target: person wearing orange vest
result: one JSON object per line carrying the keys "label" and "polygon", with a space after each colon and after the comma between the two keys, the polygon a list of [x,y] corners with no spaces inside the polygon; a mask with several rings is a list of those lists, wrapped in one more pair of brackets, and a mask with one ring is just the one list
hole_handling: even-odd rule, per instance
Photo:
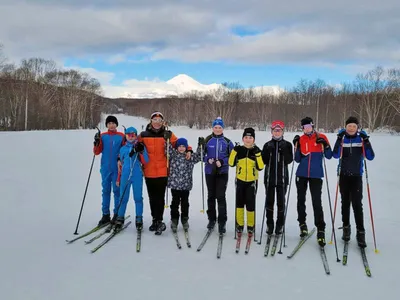
{"label": "person wearing orange vest", "polygon": [[[148,153],[149,158],[149,162],[143,166],[144,175],[148,193],[152,218],[152,223],[148,230],[155,231],[155,235],[160,235],[167,229],[163,219],[165,200],[165,193],[168,181],[168,173],[169,173],[166,154],[166,141],[169,141],[169,147],[175,147],[176,142],[178,139],[171,131],[166,128],[163,114],[160,112],[153,112],[150,118],[150,122],[146,127],[146,128],[138,137],[138,141],[144,143]],[[186,158],[190,159],[192,149],[189,145],[186,151]]]}
{"label": "person wearing orange vest", "polygon": [[313,121],[311,117],[306,117],[301,120],[301,125],[304,133],[302,136],[296,135],[293,140],[293,144],[297,146],[295,154],[295,160],[299,165],[296,172],[297,202],[298,221],[300,228],[300,236],[304,237],[308,235],[308,230],[306,222],[306,201],[307,185],[309,185],[310,189],[314,215],[314,223],[317,228],[317,240],[320,246],[325,246],[325,230],[326,224],[324,220],[324,215],[321,198],[324,173],[323,166],[323,156],[330,160],[333,154],[327,137],[323,134],[315,131]]}

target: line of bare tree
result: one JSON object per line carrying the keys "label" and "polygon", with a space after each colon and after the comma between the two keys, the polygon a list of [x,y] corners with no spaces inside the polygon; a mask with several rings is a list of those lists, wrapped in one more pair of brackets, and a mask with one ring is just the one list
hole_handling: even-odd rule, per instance
{"label": "line of bare tree", "polygon": [[346,118],[351,115],[358,117],[363,127],[373,131],[377,129],[385,129],[400,131],[400,69],[385,69],[380,66],[363,74],[358,74],[353,82],[334,87],[330,86],[320,79],[313,81],[302,79],[294,88],[276,95],[263,93],[258,89],[244,89],[237,83],[224,84],[220,89],[205,94],[194,92],[178,97],[168,97],[164,99],[118,99],[126,113],[139,116],[147,117],[155,110],[163,111],[171,124],[186,125],[190,127],[208,128],[217,115],[224,119],[226,125],[234,129],[252,126],[261,130],[266,130],[271,122],[276,119],[284,120],[289,130],[297,130],[299,126],[299,120],[307,115],[313,118],[317,128],[322,131],[331,132],[344,125]]}
{"label": "line of bare tree", "polygon": [[99,123],[101,113],[104,108],[104,99],[98,94],[102,92],[99,82],[95,79],[86,74],[76,70],[64,70],[57,67],[54,61],[37,58],[22,60],[18,66],[14,64],[7,64],[5,57],[1,55],[1,44],[0,47],[0,130],[70,129],[94,127],[92,126]]}

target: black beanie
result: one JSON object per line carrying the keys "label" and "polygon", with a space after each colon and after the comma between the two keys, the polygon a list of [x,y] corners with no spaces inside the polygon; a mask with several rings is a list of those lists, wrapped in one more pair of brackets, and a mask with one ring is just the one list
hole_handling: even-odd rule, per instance
{"label": "black beanie", "polygon": [[243,134],[242,138],[243,137],[244,138],[246,136],[252,136],[255,140],[255,130],[252,128],[245,128]]}
{"label": "black beanie", "polygon": [[346,123],[345,121],[346,126],[351,123],[355,123],[355,124],[359,125],[359,122],[357,118],[353,116],[350,116],[346,121]]}
{"label": "black beanie", "polygon": [[301,126],[307,125],[309,124],[313,126],[314,126],[313,119],[309,117],[306,117],[302,119],[301,122]]}
{"label": "black beanie", "polygon": [[111,115],[107,117],[105,123],[107,127],[107,125],[110,121],[111,122],[115,123],[117,127],[118,125],[118,121],[116,117]]}

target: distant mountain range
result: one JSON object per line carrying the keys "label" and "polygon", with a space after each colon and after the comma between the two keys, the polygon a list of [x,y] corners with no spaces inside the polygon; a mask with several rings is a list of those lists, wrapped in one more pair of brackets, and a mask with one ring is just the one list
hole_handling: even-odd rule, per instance
{"label": "distant mountain range", "polygon": [[[191,92],[196,91],[202,93],[206,93],[220,88],[224,88],[222,84],[213,83],[213,84],[206,85],[199,82],[189,76],[185,74],[180,74],[176,76],[165,82],[158,82],[145,88],[141,87],[136,89],[134,88],[129,88],[129,90],[122,93],[119,97],[122,98],[163,98],[167,96],[179,96]],[[278,86],[260,86],[253,88],[256,93],[279,95],[283,90]]]}

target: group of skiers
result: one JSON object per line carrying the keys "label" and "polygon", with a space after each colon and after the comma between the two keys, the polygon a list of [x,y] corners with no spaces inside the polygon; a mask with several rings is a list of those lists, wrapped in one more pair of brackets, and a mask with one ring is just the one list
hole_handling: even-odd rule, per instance
{"label": "group of skiers", "polygon": [[[358,244],[362,249],[366,247],[362,200],[363,196],[363,179],[364,159],[373,160],[375,155],[366,132],[360,129],[359,122],[356,117],[348,117],[345,128],[339,130],[333,151],[326,135],[315,130],[313,120],[307,116],[300,121],[303,135],[294,137],[293,144],[284,139],[285,124],[280,120],[271,123],[272,139],[264,144],[262,151],[255,143],[255,129],[245,127],[242,138],[243,145],[235,144],[224,135],[224,121],[219,117],[212,122],[212,133],[206,137],[199,137],[196,151],[193,151],[186,138],[177,138],[167,127],[162,112],[154,112],[150,117],[150,122],[140,135],[134,127],[126,128],[125,133],[117,132],[118,122],[116,116],[108,116],[105,123],[108,131],[95,135],[93,152],[97,155],[102,154],[101,164],[102,186],[102,217],[98,225],[113,223],[115,230],[120,230],[124,224],[126,208],[132,186],[136,212],[136,230],[143,230],[143,177],[147,187],[153,224],[148,229],[158,235],[167,229],[163,220],[166,189],[171,188],[172,199],[170,209],[171,229],[176,232],[180,220],[184,231],[189,229],[189,197],[193,184],[193,169],[195,164],[201,161],[205,164],[204,169],[208,195],[207,202],[208,229],[213,229],[217,223],[220,235],[226,233],[227,211],[226,191],[229,177],[229,167],[236,167],[236,207],[235,214],[236,232],[242,233],[245,226],[245,214],[247,221],[247,234],[254,234],[256,198],[260,170],[265,169],[264,182],[266,193],[265,207],[267,234],[281,235],[285,225],[286,194],[290,183],[288,167],[294,160],[298,165],[295,181],[297,189],[297,208],[300,237],[308,236],[308,229],[306,219],[306,194],[309,186],[314,214],[314,224],[317,229],[317,240],[320,246],[325,246],[325,230],[326,226],[321,198],[324,174],[323,159],[339,158],[338,170],[343,228],[342,240],[349,241],[351,236],[350,217],[350,204],[353,206],[357,232],[356,236]],[[113,218],[110,217],[111,187],[114,195],[114,205]],[[275,194],[277,206],[277,219],[274,223]]]}

